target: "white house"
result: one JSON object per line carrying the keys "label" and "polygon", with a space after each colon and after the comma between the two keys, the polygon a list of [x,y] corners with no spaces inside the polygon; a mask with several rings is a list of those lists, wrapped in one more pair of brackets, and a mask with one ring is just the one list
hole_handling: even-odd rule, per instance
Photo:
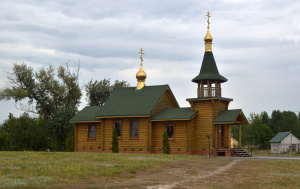
{"label": "white house", "polygon": [[271,153],[280,153],[290,151],[290,152],[295,151],[299,151],[300,144],[300,140],[296,137],[290,132],[280,132],[273,138],[269,141],[271,144]]}

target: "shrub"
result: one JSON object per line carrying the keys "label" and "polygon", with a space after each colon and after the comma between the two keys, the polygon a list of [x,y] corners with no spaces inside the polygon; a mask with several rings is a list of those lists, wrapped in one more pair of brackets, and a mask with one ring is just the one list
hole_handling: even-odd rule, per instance
{"label": "shrub", "polygon": [[163,153],[166,154],[170,154],[170,150],[169,139],[168,135],[166,131],[164,131],[163,136]]}
{"label": "shrub", "polygon": [[75,139],[74,132],[70,131],[72,132],[69,132],[65,141],[66,151],[73,152],[75,149]]}
{"label": "shrub", "polygon": [[119,152],[118,145],[118,135],[116,129],[114,129],[112,135],[112,152],[114,153],[118,153]]}

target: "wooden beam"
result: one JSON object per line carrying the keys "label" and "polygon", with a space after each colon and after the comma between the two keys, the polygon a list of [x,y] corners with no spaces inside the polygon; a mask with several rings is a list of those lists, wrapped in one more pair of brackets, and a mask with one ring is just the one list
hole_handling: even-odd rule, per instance
{"label": "wooden beam", "polygon": [[228,140],[229,146],[228,144],[228,149],[231,149],[231,125],[227,125],[228,127]]}

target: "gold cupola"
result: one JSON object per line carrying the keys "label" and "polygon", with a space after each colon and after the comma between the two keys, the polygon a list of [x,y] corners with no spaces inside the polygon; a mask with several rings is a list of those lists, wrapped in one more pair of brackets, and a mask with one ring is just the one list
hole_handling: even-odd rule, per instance
{"label": "gold cupola", "polygon": [[204,39],[205,43],[205,51],[212,51],[212,41],[213,39],[210,33],[209,28],[210,23],[209,20],[210,15],[209,10],[206,16],[208,17],[207,23],[208,21],[207,32],[207,33]]}
{"label": "gold cupola", "polygon": [[138,82],[137,85],[136,89],[138,90],[142,89],[145,85],[145,80],[147,76],[148,75],[144,72],[142,64],[143,64],[143,59],[142,57],[144,53],[143,54],[143,49],[141,48],[139,53],[141,54],[141,58],[140,56],[141,61],[140,66],[140,70],[137,72],[136,77]]}

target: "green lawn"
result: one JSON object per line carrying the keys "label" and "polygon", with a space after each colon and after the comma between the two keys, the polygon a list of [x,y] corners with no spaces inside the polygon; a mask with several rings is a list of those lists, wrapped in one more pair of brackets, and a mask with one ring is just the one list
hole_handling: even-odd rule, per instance
{"label": "green lawn", "polygon": [[89,182],[89,179],[95,177],[111,177],[122,176],[122,173],[136,173],[136,171],[151,168],[156,168],[160,167],[160,163],[166,162],[170,162],[178,160],[185,160],[195,158],[195,156],[177,155],[145,155],[123,154],[112,154],[88,153],[46,152],[0,152],[0,188],[6,188],[10,187],[17,188],[22,188],[26,187],[31,188],[37,188],[50,186],[54,183],[59,184],[63,184],[83,182]]}
{"label": "green lawn", "polygon": [[85,153],[33,152],[0,152],[0,188],[91,188],[146,188],[144,186],[168,186],[196,188],[285,188],[300,188],[300,161],[280,160],[242,159],[218,157],[207,157],[180,155],[165,155],[117,154]]}

